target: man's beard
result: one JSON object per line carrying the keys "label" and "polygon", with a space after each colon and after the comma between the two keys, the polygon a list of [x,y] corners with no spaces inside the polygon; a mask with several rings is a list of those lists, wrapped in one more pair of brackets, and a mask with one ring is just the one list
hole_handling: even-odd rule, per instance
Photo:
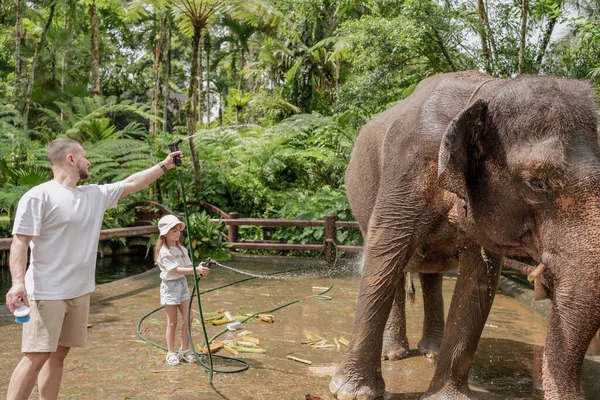
{"label": "man's beard", "polygon": [[79,171],[79,179],[82,180],[86,180],[90,178],[89,172],[85,169],[84,168],[80,168]]}

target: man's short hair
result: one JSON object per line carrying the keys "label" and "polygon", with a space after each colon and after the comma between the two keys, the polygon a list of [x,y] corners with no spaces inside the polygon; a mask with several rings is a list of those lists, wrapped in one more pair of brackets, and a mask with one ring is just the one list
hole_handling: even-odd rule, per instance
{"label": "man's short hair", "polygon": [[51,165],[59,164],[63,162],[67,154],[75,152],[83,146],[77,141],[73,139],[67,138],[59,138],[52,141],[48,146],[47,152],[47,156],[49,160]]}

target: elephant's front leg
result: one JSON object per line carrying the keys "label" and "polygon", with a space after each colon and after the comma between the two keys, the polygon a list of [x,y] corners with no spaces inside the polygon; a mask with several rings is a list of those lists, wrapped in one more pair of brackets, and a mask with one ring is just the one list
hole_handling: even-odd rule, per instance
{"label": "elephant's front leg", "polygon": [[[376,399],[384,394],[385,386],[381,371],[381,361],[383,332],[394,298],[403,269],[414,249],[414,243],[421,234],[418,228],[427,229],[428,223],[400,225],[394,217],[373,218],[365,243],[365,266],[360,285],[352,335],[345,358],[338,367],[330,383],[330,390],[339,399]],[[427,220],[427,215],[420,215],[421,220]],[[430,219],[436,218],[433,214]]]}
{"label": "elephant's front leg", "polygon": [[404,273],[400,273],[396,286],[393,304],[383,334],[382,359],[399,360],[407,357],[410,353],[409,345],[406,333],[406,321],[405,300],[406,296],[405,285],[406,280]]}
{"label": "elephant's front leg", "polygon": [[468,376],[476,349],[495,296],[500,274],[502,262],[502,257],[483,251],[479,246],[471,245],[461,253],[460,270],[450,307],[443,338],[434,376],[427,392],[421,399],[440,400],[472,399],[477,397],[468,389]]}
{"label": "elephant's front leg", "polygon": [[340,400],[368,399],[369,400],[381,397],[385,391],[385,385],[381,371],[382,338],[384,327],[392,305],[396,288],[396,280],[402,273],[398,271],[392,271],[384,272],[388,266],[382,264],[382,260],[368,256],[368,249],[365,260],[369,269],[376,263],[379,264],[375,272],[368,272],[363,275],[360,286],[352,334],[345,358],[338,367],[330,383],[330,390]]}

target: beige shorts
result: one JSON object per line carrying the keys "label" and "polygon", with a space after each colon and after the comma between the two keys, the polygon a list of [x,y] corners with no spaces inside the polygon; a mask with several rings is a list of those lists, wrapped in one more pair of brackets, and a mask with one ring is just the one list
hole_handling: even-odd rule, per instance
{"label": "beige shorts", "polygon": [[91,294],[87,294],[77,298],[65,300],[30,300],[30,321],[23,324],[22,341],[22,352],[56,352],[59,345],[66,347],[81,347],[85,346],[87,335],[87,325]]}

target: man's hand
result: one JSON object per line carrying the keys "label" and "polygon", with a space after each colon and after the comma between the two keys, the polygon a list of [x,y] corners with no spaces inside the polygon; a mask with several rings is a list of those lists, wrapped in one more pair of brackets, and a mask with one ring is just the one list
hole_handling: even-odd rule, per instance
{"label": "man's hand", "polygon": [[184,157],[181,151],[177,151],[169,154],[162,163],[166,168],[170,170],[176,166],[174,159],[175,157],[179,157],[180,161],[181,159],[181,164],[183,164]]}
{"label": "man's hand", "polygon": [[18,284],[13,284],[13,285],[6,295],[6,304],[10,312],[13,313],[16,306],[20,305],[21,299],[24,305],[29,306],[29,303],[25,286],[22,282]]}

